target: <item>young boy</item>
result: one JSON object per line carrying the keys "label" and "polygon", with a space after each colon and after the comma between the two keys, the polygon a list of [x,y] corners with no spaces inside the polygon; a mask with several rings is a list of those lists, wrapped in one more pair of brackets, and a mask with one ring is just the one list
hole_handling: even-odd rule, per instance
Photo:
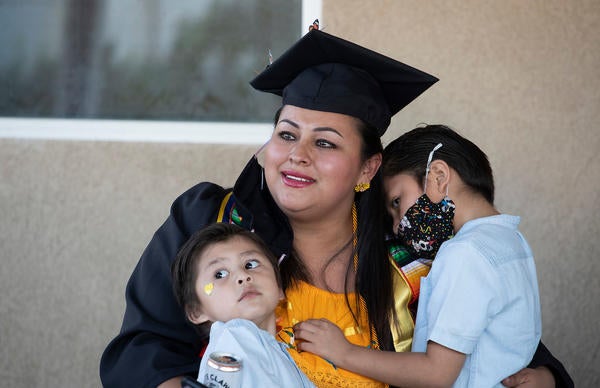
{"label": "young boy", "polygon": [[234,354],[242,361],[241,387],[272,386],[299,387],[315,387],[298,368],[286,350],[286,345],[275,341],[276,325],[275,308],[284,296],[275,258],[261,239],[253,233],[233,224],[217,223],[196,232],[182,247],[172,265],[173,287],[177,299],[183,308],[189,321],[197,325],[211,324],[209,344],[201,361],[198,381],[205,381],[208,356],[214,352],[224,352]]}
{"label": "young boy", "polygon": [[386,147],[383,157],[383,174],[389,209],[399,239],[415,257],[435,258],[428,276],[421,280],[419,304],[411,353],[381,352],[355,346],[347,342],[337,327],[325,320],[310,320],[297,324],[294,329],[299,349],[316,353],[339,367],[394,385],[409,386],[500,387],[502,379],[526,367],[532,358],[541,336],[540,304],[535,267],[531,250],[518,228],[519,217],[502,214],[493,206],[494,190],[492,171],[486,156],[476,145],[445,126],[433,125],[415,129],[401,136]]}

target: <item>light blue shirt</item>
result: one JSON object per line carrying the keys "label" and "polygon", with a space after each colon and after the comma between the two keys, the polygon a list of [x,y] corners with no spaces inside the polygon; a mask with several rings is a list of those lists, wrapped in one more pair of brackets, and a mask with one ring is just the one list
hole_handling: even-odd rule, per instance
{"label": "light blue shirt", "polygon": [[212,352],[224,352],[234,354],[242,361],[241,387],[315,387],[312,383],[296,365],[294,361],[287,351],[286,345],[276,341],[273,335],[259,328],[251,321],[243,319],[234,319],[225,323],[221,322],[214,322],[211,327],[209,343],[200,364],[198,381],[203,382],[207,369],[207,359]]}
{"label": "light blue shirt", "polygon": [[473,220],[465,223],[455,236],[440,247],[428,276],[421,279],[420,297],[413,341],[412,352],[425,352],[429,340],[465,354],[467,358],[453,387],[502,387],[501,380],[527,366],[531,360],[541,337],[541,315],[536,271],[531,249],[518,230],[519,216],[498,215]]}

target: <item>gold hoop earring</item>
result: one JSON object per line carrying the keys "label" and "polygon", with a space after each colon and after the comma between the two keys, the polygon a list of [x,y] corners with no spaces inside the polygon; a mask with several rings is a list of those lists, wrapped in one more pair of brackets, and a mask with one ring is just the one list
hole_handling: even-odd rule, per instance
{"label": "gold hoop earring", "polygon": [[356,185],[355,184],[354,191],[357,192],[363,192],[369,189],[370,187],[370,182],[365,182],[367,183],[360,183]]}

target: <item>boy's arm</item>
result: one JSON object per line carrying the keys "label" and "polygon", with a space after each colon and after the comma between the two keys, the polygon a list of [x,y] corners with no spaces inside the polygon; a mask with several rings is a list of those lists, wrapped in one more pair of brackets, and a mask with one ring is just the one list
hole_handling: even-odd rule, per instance
{"label": "boy's arm", "polygon": [[446,387],[452,385],[458,376],[465,360],[464,354],[430,341],[427,346],[426,353],[419,353],[380,351],[351,344],[347,341],[342,332],[336,325],[325,319],[303,321],[294,327],[295,338],[299,340],[298,345],[299,350],[314,353],[333,363],[337,367],[345,369],[391,385],[406,386]]}

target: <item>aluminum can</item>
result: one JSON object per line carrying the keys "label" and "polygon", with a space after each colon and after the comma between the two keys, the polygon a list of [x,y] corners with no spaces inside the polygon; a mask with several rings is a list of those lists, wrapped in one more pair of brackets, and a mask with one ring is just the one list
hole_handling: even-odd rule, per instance
{"label": "aluminum can", "polygon": [[241,385],[241,380],[242,364],[240,358],[234,354],[222,352],[214,352],[209,355],[207,362],[207,369],[203,383],[210,388],[239,388]]}

